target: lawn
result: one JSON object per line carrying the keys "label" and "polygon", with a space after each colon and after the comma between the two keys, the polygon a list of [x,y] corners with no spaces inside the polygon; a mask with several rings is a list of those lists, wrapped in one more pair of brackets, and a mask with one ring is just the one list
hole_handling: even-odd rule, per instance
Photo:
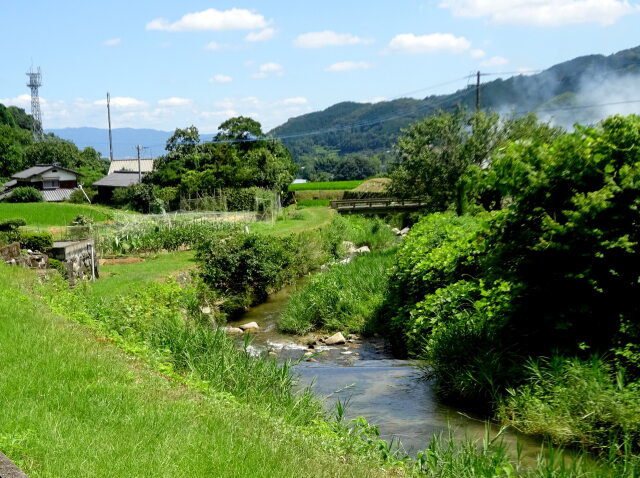
{"label": "lawn", "polygon": [[299,210],[292,208],[285,210],[285,216],[274,223],[264,222],[253,223],[249,227],[252,232],[280,235],[291,234],[296,234],[304,231],[321,227],[328,224],[335,213],[335,211],[325,207],[312,207]]}
{"label": "lawn", "polygon": [[154,372],[138,360],[126,355],[104,340],[98,340],[86,329],[53,314],[31,289],[37,280],[32,272],[0,265],[0,362],[3,368],[0,381],[0,449],[32,478],[47,477],[163,477],[184,476],[195,477],[222,476],[226,477],[375,476],[376,472],[357,462],[323,452],[321,437],[303,435],[294,428],[267,418],[260,411],[261,403],[242,406],[232,401],[219,401],[199,394]]}
{"label": "lawn", "polygon": [[101,279],[92,284],[89,290],[92,295],[105,297],[126,294],[132,287],[145,281],[152,281],[161,280],[176,273],[195,267],[194,257],[195,251],[181,251],[169,253],[162,253],[141,257],[141,262],[126,263],[127,259],[137,259],[135,258],[122,258],[122,264],[105,265],[100,268]]}
{"label": "lawn", "polygon": [[29,227],[43,228],[55,226],[67,226],[80,214],[90,217],[96,222],[102,222],[110,219],[110,209],[106,207],[80,204],[62,203],[0,203],[0,221],[12,218],[20,218],[24,219]]}
{"label": "lawn", "polygon": [[356,188],[365,181],[363,180],[353,180],[351,181],[342,181],[320,182],[312,182],[297,184],[290,184],[288,190],[291,191],[323,190],[350,190]]}

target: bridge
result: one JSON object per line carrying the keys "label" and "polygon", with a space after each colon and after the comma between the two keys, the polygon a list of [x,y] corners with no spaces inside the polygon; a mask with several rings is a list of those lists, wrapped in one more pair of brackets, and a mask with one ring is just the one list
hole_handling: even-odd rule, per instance
{"label": "bridge", "polygon": [[417,198],[402,199],[392,198],[374,198],[372,199],[340,200],[330,201],[330,207],[336,210],[341,214],[380,214],[404,211],[418,210],[427,206],[427,202],[425,199]]}

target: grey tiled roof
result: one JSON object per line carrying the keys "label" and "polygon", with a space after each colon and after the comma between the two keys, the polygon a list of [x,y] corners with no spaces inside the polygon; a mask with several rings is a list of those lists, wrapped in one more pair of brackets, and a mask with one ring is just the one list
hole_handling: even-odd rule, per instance
{"label": "grey tiled roof", "polygon": [[27,179],[33,176],[38,175],[55,168],[71,172],[75,174],[79,174],[77,172],[60,166],[52,165],[37,165],[17,173],[12,176],[13,179]]}
{"label": "grey tiled roof", "polygon": [[129,172],[115,172],[93,183],[94,186],[122,187],[127,187],[139,183],[138,174],[136,171],[135,173]]}
{"label": "grey tiled roof", "polygon": [[60,202],[69,199],[72,193],[76,189],[64,189],[60,188],[58,189],[54,189],[44,190],[40,191],[45,202]]}

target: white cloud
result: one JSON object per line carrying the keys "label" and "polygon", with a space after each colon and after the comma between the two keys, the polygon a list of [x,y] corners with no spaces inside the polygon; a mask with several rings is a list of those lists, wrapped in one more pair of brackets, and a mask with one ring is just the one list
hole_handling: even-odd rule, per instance
{"label": "white cloud", "polygon": [[[141,108],[146,106],[146,103],[140,100],[130,97],[113,97],[109,100],[112,107],[129,109]],[[102,99],[93,102],[94,105],[106,105],[107,103],[106,99]]]}
{"label": "white cloud", "polygon": [[209,79],[210,82],[215,83],[229,83],[233,81],[233,78],[230,76],[221,74],[217,74],[215,75]]}
{"label": "white cloud", "polygon": [[276,30],[272,28],[266,28],[255,32],[251,32],[246,35],[245,40],[249,42],[259,42],[266,41],[272,38],[276,34]]}
{"label": "white cloud", "polygon": [[184,106],[188,105],[192,103],[192,100],[186,98],[174,97],[170,97],[170,98],[158,100],[158,103],[163,106]]}
{"label": "white cloud", "polygon": [[418,36],[412,33],[396,35],[390,42],[386,51],[401,53],[435,53],[440,52],[461,53],[469,49],[471,44],[465,37],[457,37],[448,33],[436,33]]}
{"label": "white cloud", "polygon": [[102,46],[116,46],[121,44],[121,39],[119,38],[112,38],[114,39],[109,39],[103,42]]}
{"label": "white cloud", "polygon": [[[16,106],[24,109],[30,112],[31,98],[30,94],[22,94],[12,98],[0,98],[0,104],[3,104],[7,106]],[[43,100],[41,97],[41,103]]]}
{"label": "white cloud", "polygon": [[501,24],[513,24],[543,26],[557,26],[570,24],[591,23],[599,23],[603,25],[609,25],[614,23],[623,16],[639,12],[640,6],[631,3],[627,0],[442,0],[438,6],[451,10],[455,16],[472,18],[487,17],[494,23]]}
{"label": "white cloud", "polygon": [[325,69],[325,71],[332,72],[341,72],[357,70],[372,68],[370,63],[362,61],[344,61],[342,62],[334,63]]}
{"label": "white cloud", "polygon": [[486,54],[486,52],[484,50],[480,49],[474,49],[470,51],[470,56],[475,59],[479,59],[484,57]]}
{"label": "white cloud", "polygon": [[494,56],[484,61],[480,62],[480,66],[485,67],[494,67],[506,65],[509,61],[505,58],[500,56]]}
{"label": "white cloud", "polygon": [[146,25],[146,30],[177,31],[214,31],[237,30],[253,30],[266,28],[268,24],[263,15],[255,13],[249,10],[234,8],[222,11],[214,8],[210,8],[200,12],[190,13],[185,15],[179,20],[172,23],[163,18],[158,18],[153,20]]}
{"label": "white cloud", "polygon": [[294,97],[290,98],[286,98],[281,102],[285,105],[304,105],[308,103],[307,99],[303,97]]}
{"label": "white cloud", "polygon": [[257,72],[252,75],[253,78],[264,78],[270,76],[283,76],[283,66],[277,63],[273,62],[269,62],[260,65]]}
{"label": "white cloud", "polygon": [[361,45],[373,43],[373,40],[359,37],[348,33],[337,33],[333,31],[327,30],[320,32],[311,32],[300,35],[294,40],[294,46],[301,48],[320,48],[330,46],[338,46]]}
{"label": "white cloud", "polygon": [[231,49],[232,47],[231,45],[218,43],[218,42],[213,41],[209,43],[203,47],[207,50],[214,51],[219,51]]}

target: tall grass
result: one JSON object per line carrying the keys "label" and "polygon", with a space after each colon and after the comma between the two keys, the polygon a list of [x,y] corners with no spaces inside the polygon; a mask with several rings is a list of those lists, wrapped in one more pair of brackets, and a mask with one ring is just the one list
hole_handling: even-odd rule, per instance
{"label": "tall grass", "polygon": [[200,291],[193,287],[182,287],[175,282],[163,283],[148,282],[137,287],[124,296],[98,298],[79,289],[72,291],[57,277],[43,287],[43,292],[54,310],[91,327],[126,350],[151,360],[165,373],[174,374],[190,381],[197,387],[210,393],[226,395],[246,404],[256,402],[271,415],[282,417],[289,423],[308,423],[322,415],[322,407],[309,391],[293,392],[295,382],[289,364],[279,365],[273,358],[254,358],[248,348],[238,348],[225,333],[212,327],[205,315],[200,312]]}
{"label": "tall grass", "polygon": [[347,264],[335,264],[327,271],[311,278],[301,290],[293,294],[280,319],[278,326],[284,332],[300,334],[319,329],[329,331],[339,330],[360,333],[372,330],[374,320],[383,301],[387,287],[388,271],[394,260],[394,249],[359,256]]}
{"label": "tall grass", "polygon": [[626,443],[631,445],[634,451],[640,451],[640,390],[635,382],[627,383],[621,370],[617,370],[601,358],[595,356],[588,360],[558,357],[528,362],[527,369],[529,376],[525,384],[509,391],[498,407],[498,415],[501,420],[527,433],[548,435],[555,443],[592,448],[606,454],[612,452],[617,455]]}

